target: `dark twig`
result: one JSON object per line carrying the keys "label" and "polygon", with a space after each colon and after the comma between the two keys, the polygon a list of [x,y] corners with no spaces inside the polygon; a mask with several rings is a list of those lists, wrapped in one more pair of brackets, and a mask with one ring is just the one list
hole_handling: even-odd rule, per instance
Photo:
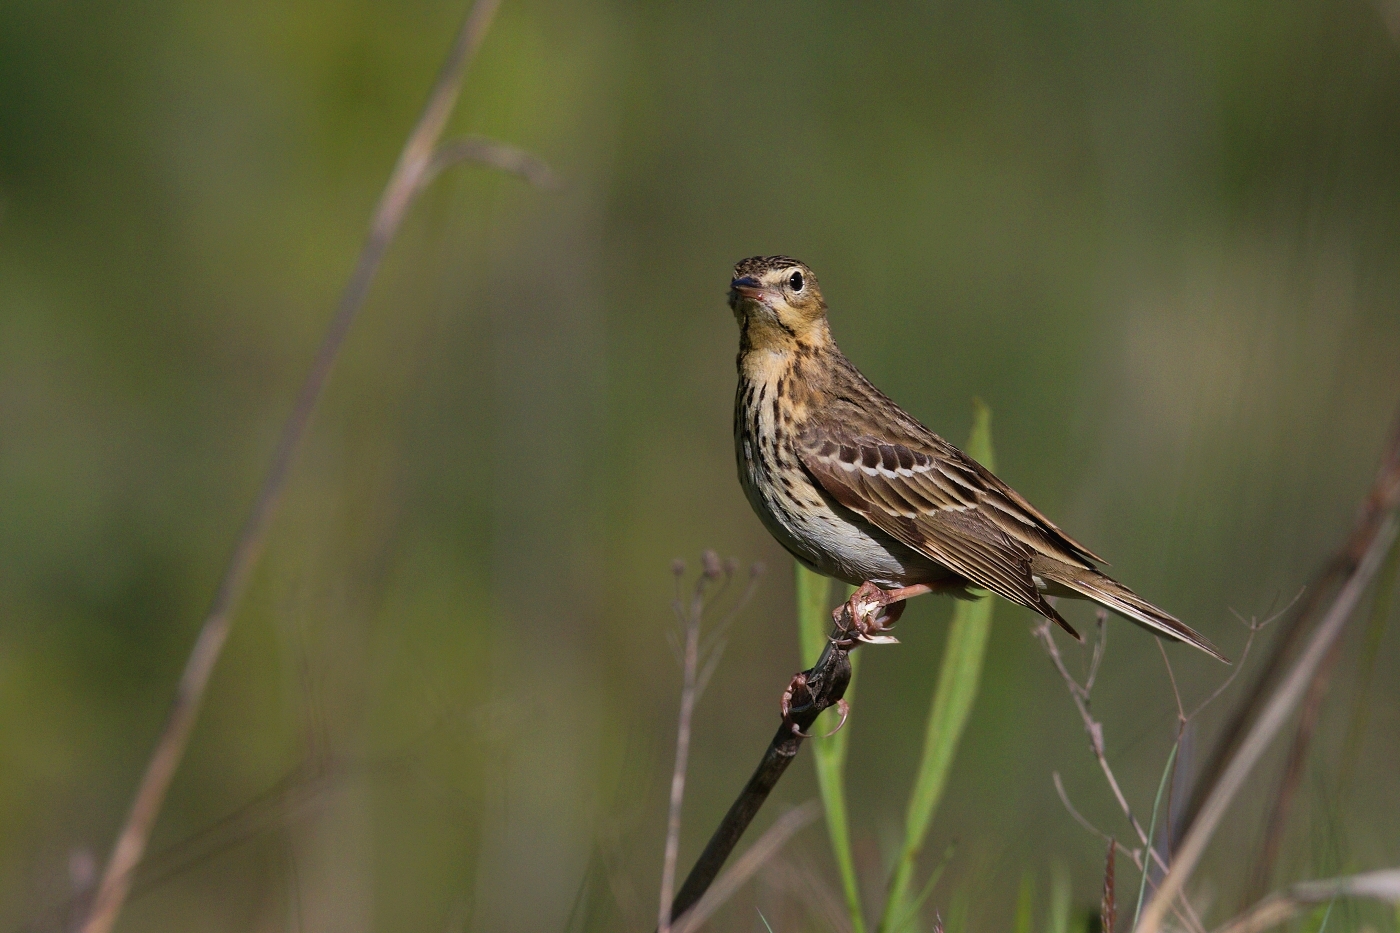
{"label": "dark twig", "polygon": [[294,463],[341,346],[363,304],[382,259],[435,158],[438,141],[456,102],[465,70],[484,37],[501,0],[476,0],[457,36],[416,126],[409,136],[377,206],[368,235],[353,272],[279,438],[267,476],[242,529],[179,682],[174,702],[106,867],[82,933],[109,933],[129,892],[133,869],[139,864],[173,776],[188,744],[207,685],[228,635],[234,612],[256,565]]}
{"label": "dark twig", "polygon": [[856,644],[841,637],[848,629],[847,625],[838,624],[836,633],[812,668],[804,673],[803,687],[793,693],[789,715],[780,725],[755,771],[713,834],[672,903],[671,916],[675,924],[680,925],[684,914],[697,903],[714,882],[726,860],[778,781],[796,756],[804,740],[802,733],[810,729],[819,714],[842,699],[851,677],[849,654]]}

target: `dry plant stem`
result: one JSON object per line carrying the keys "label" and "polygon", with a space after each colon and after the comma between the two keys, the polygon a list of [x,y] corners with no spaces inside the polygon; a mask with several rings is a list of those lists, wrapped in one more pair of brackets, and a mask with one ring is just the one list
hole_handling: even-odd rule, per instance
{"label": "dry plant stem", "polygon": [[1117,847],[1116,840],[1110,838],[1105,863],[1104,882],[1101,903],[1101,923],[1104,933],[1115,933],[1117,912],[1116,907],[1115,882],[1115,859]]}
{"label": "dry plant stem", "polygon": [[1177,851],[1171,867],[1144,911],[1138,933],[1155,933],[1160,929],[1167,905],[1182,892],[1227,808],[1257,762],[1299,702],[1316,672],[1381,565],[1396,536],[1395,515],[1387,515],[1371,540],[1369,547],[1316,629],[1302,655],[1266,705],[1205,801]]}
{"label": "dry plant stem", "polygon": [[1182,818],[1183,831],[1190,827],[1227,763],[1235,753],[1248,729],[1257,717],[1266,697],[1271,695],[1287,666],[1307,637],[1313,621],[1337,586],[1354,572],[1388,512],[1400,507],[1400,413],[1397,413],[1377,474],[1347,540],[1328,562],[1304,593],[1301,602],[1276,639],[1246,699],[1230,718],[1207,757],[1192,790]]}
{"label": "dry plant stem", "polygon": [[[1267,821],[1260,857],[1255,863],[1250,900],[1255,900],[1264,894],[1281,848],[1293,802],[1301,783],[1310,745],[1331,680],[1331,676],[1341,656],[1342,643],[1339,639],[1330,650],[1313,678],[1308,691]],[[1374,527],[1375,518],[1400,505],[1400,420],[1398,420],[1381,469],[1361,513],[1360,528]],[[1355,559],[1349,549],[1343,557],[1353,567]]]}
{"label": "dry plant stem", "polygon": [[562,184],[547,164],[530,152],[506,143],[479,136],[468,136],[443,143],[423,172],[420,186],[425,186],[444,170],[462,162],[473,162],[491,167],[520,177],[536,187],[543,189],[556,189]]}
{"label": "dry plant stem", "polygon": [[[1149,885],[1153,885],[1147,874],[1147,867],[1142,859],[1143,848],[1123,848],[1115,839],[1095,826],[1080,814],[1069,799],[1061,778],[1058,772],[1053,772],[1053,781],[1062,804],[1070,814],[1083,828],[1106,843],[1114,845],[1118,851],[1127,856]],[[1199,920],[1177,908],[1176,915],[1186,929],[1195,931],[1203,928]]]}
{"label": "dry plant stem", "polygon": [[1323,881],[1304,882],[1293,886],[1285,892],[1272,894],[1241,915],[1217,930],[1216,933],[1260,933],[1287,921],[1309,906],[1329,902],[1339,897],[1367,898],[1395,904],[1400,902],[1400,869],[1388,869]]}
{"label": "dry plant stem", "polygon": [[364,300],[383,257],[421,183],[443,129],[456,101],[464,71],[487,31],[500,0],[477,0],[462,26],[420,118],[406,144],[378,204],[365,245],[279,439],[268,474],[242,530],[181,677],[170,712],[108,862],[90,912],[82,928],[83,933],[109,933],[129,892],[132,873],[141,859],[171,781],[186,748],[211,675],[229,633],[233,614],[259,557],[290,472],[338,352]]}
{"label": "dry plant stem", "polygon": [[794,834],[812,822],[820,813],[817,801],[809,801],[779,818],[736,862],[730,869],[722,874],[707,893],[698,902],[672,929],[677,933],[694,933],[740,888],[766,863],[772,858]]}
{"label": "dry plant stem", "polygon": [[1307,755],[1333,671],[1340,657],[1343,641],[1340,637],[1333,643],[1308,688],[1269,815],[1259,856],[1254,864],[1247,902],[1257,900],[1268,891],[1275,863],[1281,849],[1292,802],[1302,781]]}
{"label": "dry plant stem", "polygon": [[692,718],[697,696],[696,684],[699,648],[700,598],[698,590],[687,619],[683,664],[683,685],[679,717],[675,760],[670,791],[668,822],[660,895],[658,930],[662,933],[670,933],[672,914],[670,907],[674,888],[676,863],[679,845],[681,814],[689,752]]}
{"label": "dry plant stem", "polygon": [[1065,682],[1078,709],[1091,742],[1091,748],[1115,798],[1142,844],[1150,850],[1151,846],[1145,831],[1132,811],[1105,756],[1102,725],[1091,714],[1088,707],[1089,688],[1080,686],[1068,671],[1053,639],[1048,622],[1043,622],[1033,631],[1043,644]]}
{"label": "dry plant stem", "polygon": [[[1321,708],[1331,682],[1331,678],[1342,653],[1343,641],[1339,637],[1328,652],[1310,684],[1286,759],[1277,790],[1273,797],[1259,856],[1255,862],[1249,900],[1257,900],[1267,891],[1274,866],[1281,851],[1293,802],[1301,785],[1311,742],[1321,715]],[[1343,771],[1349,766],[1344,761]]]}
{"label": "dry plant stem", "polygon": [[818,715],[843,697],[851,675],[849,649],[831,640],[812,669],[806,672],[806,689],[794,694],[789,719],[781,723],[755,771],[713,834],[672,903],[671,917],[678,928],[685,912],[696,904],[710,887],[747,827],[800,749],[804,736],[800,734],[810,730]]}
{"label": "dry plant stem", "polygon": [[[1138,868],[1146,874],[1149,869],[1148,859],[1164,872],[1168,869],[1167,864],[1153,846],[1149,837],[1129,805],[1106,758],[1102,724],[1091,715],[1088,703],[1093,682],[1103,655],[1103,634],[1106,630],[1101,616],[1099,620],[1099,638],[1095,646],[1088,679],[1085,685],[1080,685],[1069,672],[1055,643],[1049,621],[1042,621],[1034,630],[1063,679],[1080,714],[1091,743],[1091,749],[1115,798],[1141,844],[1141,850],[1123,850],[1130,854]],[[1189,903],[1182,899],[1180,906],[1175,908],[1178,917],[1189,930],[1199,933],[1205,929]],[[1104,835],[1084,819],[1069,803],[1058,774],[1055,774],[1055,782],[1062,801],[1077,821],[1099,835]]]}

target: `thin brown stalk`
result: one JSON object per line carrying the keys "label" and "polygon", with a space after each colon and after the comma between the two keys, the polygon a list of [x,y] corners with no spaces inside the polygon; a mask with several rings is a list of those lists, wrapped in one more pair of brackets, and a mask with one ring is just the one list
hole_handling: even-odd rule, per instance
{"label": "thin brown stalk", "polygon": [[812,822],[821,813],[817,801],[809,801],[781,816],[730,868],[722,874],[692,908],[673,926],[674,933],[695,933],[705,922],[800,830]]}
{"label": "thin brown stalk", "polygon": [[[1074,819],[1084,828],[1107,844],[1113,844],[1117,851],[1128,857],[1140,874],[1144,872],[1146,867],[1142,858],[1143,848],[1127,848],[1118,843],[1115,838],[1104,832],[1085,818],[1072,804],[1058,772],[1053,772],[1053,781],[1062,804]],[[1179,913],[1178,915],[1185,927],[1192,928],[1191,921]],[[1148,888],[1156,888],[1149,875],[1147,881]]]}
{"label": "thin brown stalk", "polygon": [[465,71],[487,31],[501,0],[476,0],[455,40],[416,126],[409,136],[377,206],[365,244],[278,441],[267,476],[240,533],[179,682],[175,699],[107,864],[91,909],[82,927],[83,933],[110,933],[129,892],[133,870],[140,862],[168,789],[187,746],[211,676],[229,633],[233,616],[259,558],[298,453],[341,346],[363,304],[383,258],[434,157],[439,138],[454,107]]}
{"label": "thin brown stalk", "polygon": [[[1256,637],[1260,631],[1286,613],[1302,594],[1301,590],[1290,603],[1277,613],[1260,622],[1256,617],[1247,621],[1236,612],[1236,617],[1249,631],[1239,658],[1228,675],[1212,692],[1189,712],[1185,712],[1184,706],[1169,658],[1161,638],[1156,641],[1168,674],[1177,706],[1179,722],[1176,739],[1178,751],[1184,747],[1188,725],[1228,689],[1246,664]],[[1165,833],[1162,843],[1163,857],[1170,862],[1172,842],[1177,836],[1173,831],[1171,817],[1176,790],[1176,775],[1181,771],[1179,756],[1167,787],[1166,818],[1164,822]]]}
{"label": "thin brown stalk", "polygon": [[[1065,683],[1080,714],[1094,754],[1109,787],[1142,846],[1145,857],[1142,861],[1135,860],[1143,872],[1150,871],[1149,860],[1165,873],[1168,866],[1160,853],[1154,848],[1148,835],[1130,806],[1106,757],[1102,724],[1094,718],[1089,708],[1092,679],[1081,685],[1071,675],[1054,641],[1049,621],[1044,619],[1033,631],[1040,640]],[[1176,910],[1184,925],[1194,933],[1203,933],[1204,928],[1190,904],[1183,898]],[[1066,806],[1081,823],[1092,828],[1070,805],[1062,787],[1057,780],[1057,787]],[[1090,676],[1096,674],[1103,649],[1096,645]],[[1100,619],[1100,641],[1106,628]]]}
{"label": "thin brown stalk", "polygon": [[1115,884],[1115,860],[1117,847],[1116,840],[1111,838],[1109,842],[1105,865],[1103,891],[1101,903],[1101,922],[1104,933],[1115,933],[1117,912],[1116,907]]}
{"label": "thin brown stalk", "polygon": [[1188,720],[1173,669],[1161,638],[1156,638],[1155,640],[1166,669],[1178,711],[1179,727],[1184,727]]}
{"label": "thin brown stalk", "polygon": [[1217,686],[1215,690],[1195,707],[1185,718],[1188,722],[1196,717],[1224,693],[1234,682],[1245,665],[1257,635],[1262,630],[1287,613],[1303,594],[1301,590],[1296,597],[1285,607],[1262,621],[1252,618],[1248,622],[1236,613],[1238,620],[1248,628],[1248,634],[1239,658],[1226,678]]}
{"label": "thin brown stalk", "polygon": [[1069,689],[1072,698],[1080,714],[1089,737],[1093,753],[1116,800],[1142,844],[1150,848],[1150,841],[1128,802],[1105,755],[1102,724],[1093,717],[1088,707],[1089,691],[1078,683],[1069,672],[1051,634],[1048,621],[1044,621],[1034,630]]}
{"label": "thin brown stalk", "polygon": [[[1342,641],[1338,639],[1320,665],[1309,686],[1287,758],[1270,809],[1259,857],[1254,865],[1254,876],[1250,899],[1257,899],[1266,892],[1284,842],[1284,837],[1308,760],[1308,754],[1331,680],[1331,675],[1341,657]],[[1392,442],[1375,484],[1362,512],[1365,520],[1375,514],[1382,514],[1400,504],[1400,422],[1397,422]]]}
{"label": "thin brown stalk", "polygon": [[737,559],[731,558],[722,562],[712,549],[702,555],[702,569],[687,603],[682,597],[681,582],[686,567],[679,559],[672,564],[677,594],[672,607],[680,627],[684,644],[669,634],[683,672],[681,701],[678,719],[676,753],[671,783],[657,926],[658,933],[669,933],[675,920],[704,890],[686,900],[694,872],[679,896],[675,894],[675,875],[694,709],[717,665],[725,647],[724,634],[750,600],[764,571],[761,562],[750,566],[748,583],[712,632],[702,640],[700,636],[706,607],[719,601],[729,592],[740,565]]}
{"label": "thin brown stalk", "polygon": [[1155,933],[1160,929],[1167,907],[1183,890],[1227,808],[1268,746],[1297,706],[1321,664],[1377,572],[1396,537],[1397,523],[1394,515],[1387,514],[1354,572],[1350,576],[1314,632],[1300,658],[1272,696],[1206,799],[1177,851],[1171,868],[1143,912],[1139,933]]}
{"label": "thin brown stalk", "polygon": [[1270,810],[1259,855],[1254,862],[1248,901],[1257,900],[1268,891],[1277,859],[1280,853],[1293,803],[1302,781],[1312,737],[1317,725],[1333,671],[1339,659],[1344,642],[1339,638],[1333,644],[1322,661],[1317,674],[1308,686]]}
{"label": "thin brown stalk", "polygon": [[687,615],[683,656],[683,683],[677,731],[676,751],[671,783],[667,829],[660,891],[658,929],[662,933],[671,933],[671,905],[674,889],[680,835],[681,809],[683,803],[693,714],[697,696],[696,684],[699,649],[699,636],[702,607],[701,588],[705,579],[702,575]]}
{"label": "thin brown stalk", "polygon": [[[1105,842],[1110,841],[1111,837],[1093,824],[1078,811],[1070,801],[1059,772],[1055,771],[1051,773],[1053,782],[1062,804],[1073,819],[1089,832]],[[1130,850],[1136,854],[1138,850]]]}

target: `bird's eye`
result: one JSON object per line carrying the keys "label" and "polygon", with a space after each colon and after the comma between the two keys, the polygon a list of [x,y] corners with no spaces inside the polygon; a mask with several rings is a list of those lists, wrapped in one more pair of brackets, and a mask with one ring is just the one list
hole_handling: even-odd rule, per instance
{"label": "bird's eye", "polygon": [[788,283],[791,288],[794,292],[800,292],[803,288],[804,284],[804,280],[801,272],[794,271],[789,278]]}

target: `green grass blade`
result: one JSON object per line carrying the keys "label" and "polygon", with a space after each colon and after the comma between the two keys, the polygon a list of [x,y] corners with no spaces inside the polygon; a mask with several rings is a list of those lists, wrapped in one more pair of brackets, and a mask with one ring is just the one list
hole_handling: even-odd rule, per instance
{"label": "green grass blade", "polygon": [[1034,874],[1027,868],[1023,873],[1019,890],[1016,913],[1013,928],[1014,933],[1032,933],[1035,901]]}
{"label": "green grass blade", "polygon": [[919,894],[908,906],[906,912],[908,916],[913,917],[921,907],[938,882],[951,859],[956,847],[956,843],[950,843],[946,849],[942,858],[925,883]]}
{"label": "green grass blade", "polygon": [[[954,755],[978,690],[985,652],[991,629],[993,602],[985,597],[975,602],[960,602],[955,606],[939,676],[927,721],[923,751],[907,810],[904,842],[890,885],[878,929],[879,933],[897,933],[917,918],[907,906],[913,873],[935,811],[947,781]],[[974,425],[966,452],[989,469],[994,469],[990,409],[978,399],[974,404]]]}
{"label": "green grass blade", "polygon": [[1047,933],[1069,933],[1070,916],[1072,908],[1072,887],[1068,869],[1063,862],[1056,861],[1052,867],[1050,901],[1046,927]]}
{"label": "green grass blade", "polygon": [[[844,894],[854,933],[865,933],[865,925],[850,842],[844,783],[844,767],[850,728],[843,728],[831,737],[810,739],[825,819],[833,853],[841,878]],[[802,660],[805,667],[813,665],[825,647],[832,625],[832,606],[829,601],[830,581],[798,564],[796,568],[796,587]],[[860,653],[856,651],[850,655],[852,675],[844,697],[849,701],[853,698]],[[818,736],[835,713],[826,714],[811,730]]]}
{"label": "green grass blade", "polygon": [[[1148,847],[1155,845],[1155,829],[1157,824],[1160,805],[1175,763],[1180,740],[1174,742],[1161,776],[1154,801],[1148,833]],[[1131,930],[1136,928],[1145,896],[1147,879],[1151,871],[1150,857],[1145,857],[1132,925],[1128,928]]]}

